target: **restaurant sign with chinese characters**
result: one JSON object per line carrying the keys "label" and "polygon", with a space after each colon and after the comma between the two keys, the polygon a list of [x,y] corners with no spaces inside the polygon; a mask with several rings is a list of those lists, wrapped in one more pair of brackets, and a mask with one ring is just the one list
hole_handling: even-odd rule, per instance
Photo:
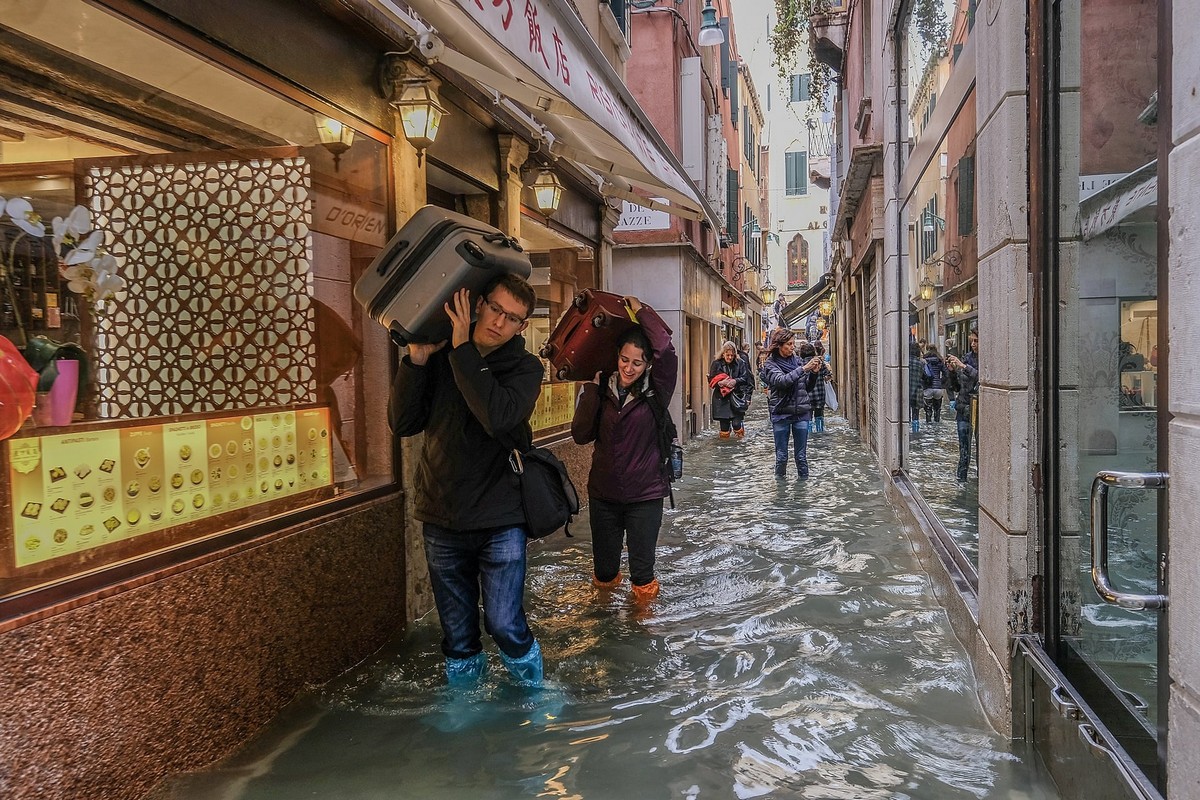
{"label": "restaurant sign with chinese characters", "polygon": [[197,420],[61,433],[9,440],[8,445],[12,563],[0,565],[0,572],[20,568],[331,485],[333,476],[328,408],[321,408],[253,414],[233,414]]}
{"label": "restaurant sign with chinese characters", "polygon": [[593,67],[588,56],[576,42],[564,17],[555,4],[538,0],[455,0],[459,6],[510,53],[520,60],[549,86],[590,118],[594,123],[614,137],[637,157],[644,169],[670,187],[691,196],[693,191],[674,166],[667,161],[630,110],[610,87],[609,80]]}

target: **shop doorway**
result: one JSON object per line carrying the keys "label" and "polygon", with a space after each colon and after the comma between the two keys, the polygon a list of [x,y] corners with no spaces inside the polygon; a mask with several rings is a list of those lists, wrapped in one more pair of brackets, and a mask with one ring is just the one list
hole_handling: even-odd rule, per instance
{"label": "shop doorway", "polygon": [[1054,21],[1061,38],[1051,50],[1078,54],[1059,62],[1052,101],[1057,107],[1058,149],[1050,154],[1057,167],[1062,206],[1078,205],[1079,229],[1059,231],[1050,261],[1057,266],[1048,299],[1059,312],[1049,347],[1056,348],[1048,436],[1055,445],[1058,491],[1047,519],[1052,556],[1047,571],[1052,576],[1047,649],[1094,716],[1094,724],[1080,731],[1117,760],[1137,765],[1130,782],[1165,794],[1167,710],[1166,462],[1167,440],[1165,331],[1166,298],[1159,293],[1167,254],[1158,249],[1159,134],[1157,116],[1159,93],[1157,8],[1153,2],[1125,4],[1088,3]]}

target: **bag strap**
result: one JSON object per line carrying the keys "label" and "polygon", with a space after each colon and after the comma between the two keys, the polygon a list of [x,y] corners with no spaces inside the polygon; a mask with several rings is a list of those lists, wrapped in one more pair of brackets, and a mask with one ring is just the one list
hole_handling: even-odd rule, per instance
{"label": "bag strap", "polygon": [[671,445],[678,437],[677,429],[670,415],[660,402],[652,384],[643,395],[655,418],[658,435],[658,443],[663,473],[667,480],[671,510],[675,509],[673,490],[672,472],[670,467]]}

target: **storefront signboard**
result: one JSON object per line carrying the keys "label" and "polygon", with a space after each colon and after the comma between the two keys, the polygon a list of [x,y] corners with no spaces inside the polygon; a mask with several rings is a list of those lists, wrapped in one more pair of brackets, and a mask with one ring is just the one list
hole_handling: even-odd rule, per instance
{"label": "storefront signboard", "polygon": [[[638,231],[669,230],[671,225],[669,213],[647,208],[628,201],[623,201],[622,213],[613,231]],[[651,198],[651,199],[669,206],[668,200],[663,198]]]}
{"label": "storefront signboard", "polygon": [[[667,186],[688,197],[696,197],[693,188],[666,158],[622,99],[618,88],[612,85],[598,63],[594,63],[583,43],[577,41],[573,26],[564,15],[573,12],[547,0],[455,0],[460,9],[558,94],[584,113],[598,127],[612,136],[637,158],[644,169]],[[436,23],[440,3],[416,2],[414,7]]]}
{"label": "storefront signboard", "polygon": [[13,563],[0,565],[0,573],[81,552],[332,484],[331,432],[327,407],[253,414],[233,414],[204,419],[23,438],[9,442]]}

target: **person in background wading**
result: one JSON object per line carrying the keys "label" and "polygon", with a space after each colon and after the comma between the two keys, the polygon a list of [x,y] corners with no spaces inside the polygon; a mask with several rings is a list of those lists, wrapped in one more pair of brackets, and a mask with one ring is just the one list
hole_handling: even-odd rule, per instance
{"label": "person in background wading", "polygon": [[482,596],[484,625],[498,646],[502,662],[520,686],[542,686],[543,666],[541,649],[529,627],[523,605],[526,571],[526,523],[521,497],[508,462],[511,446],[497,437],[508,437],[528,447],[533,439],[529,421],[540,392],[544,369],[520,337],[536,304],[536,293],[524,279],[508,273],[491,280],[474,307],[478,319],[473,324],[469,290],[460,290],[444,308],[452,324],[451,345],[410,343],[397,371],[388,408],[389,425],[396,437],[425,433],[414,482],[416,518],[422,521],[425,553],[443,636],[441,645],[450,686],[468,687],[478,683],[486,672],[486,654],[482,651],[479,602]]}
{"label": "person in background wading", "polygon": [[676,385],[678,361],[669,329],[656,312],[632,297],[624,298],[639,324],[618,339],[615,371],[606,376],[601,372],[583,386],[572,422],[572,437],[577,444],[595,443],[588,485],[593,558],[593,584],[601,589],[615,589],[621,582],[620,567],[622,548],[627,546],[633,597],[641,605],[659,595],[660,587],[655,575],[655,552],[663,514],[663,500],[670,490],[659,439],[657,415],[649,403],[657,403],[659,412],[666,414]]}
{"label": "person in background wading", "polygon": [[923,357],[922,378],[923,390],[922,394],[925,410],[925,420],[927,424],[940,421],[941,410],[948,374],[943,361],[934,345],[929,345]]}
{"label": "person in background wading", "polygon": [[908,367],[909,381],[910,421],[911,433],[918,433],[920,429],[920,419],[923,407],[923,371],[924,363],[919,342],[909,341],[909,362]]}
{"label": "person in background wading", "polygon": [[825,384],[832,383],[836,389],[831,372],[825,359],[825,347],[819,340],[812,343],[816,356],[822,360],[822,366],[818,374],[818,380],[812,394],[813,421],[811,433],[823,433],[825,429],[825,421],[824,416],[826,405]]}
{"label": "person in background wading", "polygon": [[733,436],[740,439],[745,437],[744,421],[745,409],[740,410],[734,406],[734,395],[747,398],[752,396],[754,384],[749,368],[739,356],[737,349],[732,341],[726,341],[722,346],[721,354],[711,365],[708,374],[709,385],[712,389],[711,408],[712,417],[720,422],[719,438],[727,439]]}
{"label": "person in background wading", "polygon": [[818,375],[823,363],[809,342],[802,343],[797,351],[794,332],[786,329],[773,331],[769,353],[760,373],[760,378],[769,390],[768,402],[775,445],[775,477],[785,477],[788,458],[788,443],[792,439],[794,456],[800,480],[807,479],[809,475],[806,449],[811,412],[811,394],[819,379]]}
{"label": "person in background wading", "polygon": [[950,353],[945,360],[950,371],[949,385],[955,397],[956,425],[959,448],[959,459],[956,471],[956,477],[959,482],[967,482],[971,455],[972,431],[972,398],[978,384],[978,371],[974,366]]}

